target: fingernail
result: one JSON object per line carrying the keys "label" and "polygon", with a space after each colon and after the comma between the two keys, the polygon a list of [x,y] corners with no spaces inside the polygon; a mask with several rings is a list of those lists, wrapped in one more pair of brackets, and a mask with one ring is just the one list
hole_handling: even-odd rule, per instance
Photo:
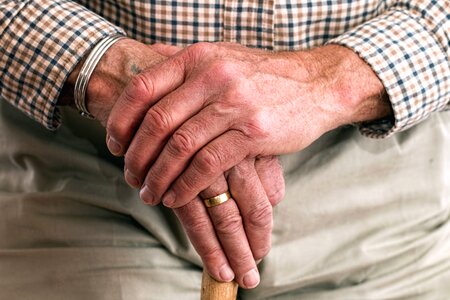
{"label": "fingernail", "polygon": [[259,283],[260,279],[257,269],[252,269],[244,275],[243,280],[243,284],[244,284],[246,288],[252,288],[256,287]]}
{"label": "fingernail", "polygon": [[127,169],[125,172],[125,179],[128,184],[133,187],[139,187],[140,185],[140,183],[136,176],[134,175]]}
{"label": "fingernail", "polygon": [[165,206],[170,207],[174,204],[176,197],[175,193],[171,190],[169,190],[163,197],[162,201]]}
{"label": "fingernail", "polygon": [[121,150],[121,146],[120,145],[116,140],[111,137],[109,137],[107,143],[108,148],[112,154],[119,154]]}
{"label": "fingernail", "polygon": [[153,196],[146,184],[140,191],[140,197],[143,202],[147,204],[154,205],[155,205]]}
{"label": "fingernail", "polygon": [[228,282],[229,282],[234,279],[235,276],[233,270],[232,272],[231,268],[226,264],[220,268],[219,275],[221,279],[222,280]]}

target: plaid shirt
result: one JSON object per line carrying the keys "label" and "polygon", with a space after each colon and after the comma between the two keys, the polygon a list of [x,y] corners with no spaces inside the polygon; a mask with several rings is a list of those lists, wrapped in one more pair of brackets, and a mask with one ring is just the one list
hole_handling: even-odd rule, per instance
{"label": "plaid shirt", "polygon": [[432,112],[449,108],[450,98],[450,0],[263,0],[181,0],[177,1],[159,0],[80,0],[76,1],[60,0],[0,0],[0,98],[8,101],[48,128],[55,129],[61,123],[57,107],[58,96],[68,75],[85,54],[102,38],[120,32],[126,32],[129,36],[146,43],[162,42],[184,46],[201,41],[221,41],[236,42],[252,47],[259,47],[275,51],[305,49],[329,43],[341,44],[352,49],[371,66],[383,83],[390,98],[395,117],[395,123],[385,120],[362,125],[360,130],[370,137],[384,137],[410,127],[424,119]]}

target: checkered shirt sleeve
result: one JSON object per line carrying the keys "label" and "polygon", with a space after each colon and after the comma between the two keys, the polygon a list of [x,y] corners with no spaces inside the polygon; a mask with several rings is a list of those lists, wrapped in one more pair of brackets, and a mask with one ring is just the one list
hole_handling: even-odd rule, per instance
{"label": "checkered shirt sleeve", "polygon": [[85,55],[97,42],[106,37],[123,31],[75,2],[65,0],[53,1],[48,0],[18,1],[0,0],[0,100],[6,100],[49,129],[56,129],[60,123],[60,117],[56,105],[59,94],[67,77],[72,70]]}
{"label": "checkered shirt sleeve", "polygon": [[433,112],[450,108],[450,65],[449,61],[450,27],[450,0],[351,0],[341,1],[319,0],[213,0],[144,0],[140,1],[124,0],[90,0],[58,1],[42,0],[26,1],[0,0],[0,98],[9,101],[50,129],[56,128],[59,123],[56,102],[62,86],[68,74],[91,47],[103,37],[125,30],[129,36],[145,43],[159,42],[183,46],[202,41],[214,42],[218,41],[235,42],[251,47],[257,47],[275,51],[307,49],[329,43],[339,44],[351,48],[370,65],[383,83],[391,101],[394,113],[394,122],[390,119],[360,125],[363,134],[373,137],[385,137],[419,123]]}
{"label": "checkered shirt sleeve", "polygon": [[369,64],[383,83],[391,102],[394,114],[395,121],[384,120],[360,125],[361,132],[367,136],[381,138],[406,129],[420,122],[433,112],[450,108],[450,1],[444,0],[425,1],[421,0],[397,1],[374,18],[328,42],[343,45],[352,49]]}

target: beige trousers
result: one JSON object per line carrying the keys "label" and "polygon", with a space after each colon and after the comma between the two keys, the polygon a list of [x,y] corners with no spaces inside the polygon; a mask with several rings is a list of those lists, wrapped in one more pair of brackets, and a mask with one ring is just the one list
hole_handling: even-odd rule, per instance
{"label": "beige trousers", "polygon": [[[259,287],[250,291],[241,291],[239,297],[243,299],[339,299],[348,300],[377,299],[450,299],[450,112],[435,115],[417,127],[385,140],[375,140],[362,137],[354,127],[341,128],[330,133],[302,152],[283,157],[287,187],[286,199],[274,210],[273,249],[260,265],[262,282]],[[142,204],[136,191],[128,187],[123,179],[121,161],[109,155],[104,146],[103,130],[96,124],[68,112],[64,112],[64,125],[56,132],[48,132],[3,101],[0,105],[0,299],[198,299],[200,292],[201,263],[172,212],[162,207],[149,207]]]}

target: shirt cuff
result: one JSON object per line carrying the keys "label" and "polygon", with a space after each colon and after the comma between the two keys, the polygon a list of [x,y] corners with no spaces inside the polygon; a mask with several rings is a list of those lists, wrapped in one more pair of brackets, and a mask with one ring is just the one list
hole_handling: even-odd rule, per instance
{"label": "shirt cuff", "polygon": [[6,6],[0,14],[0,18],[6,20],[0,27],[0,39],[3,51],[0,56],[0,65],[4,66],[3,72],[0,73],[0,82],[4,83],[0,93],[0,97],[10,102],[32,118],[36,120],[50,130],[54,130],[60,125],[61,119],[57,105],[57,101],[67,77],[84,56],[102,39],[108,36],[120,33],[124,34],[123,30],[113,25],[101,17],[88,10],[84,7],[71,1],[28,1]]}
{"label": "shirt cuff", "polygon": [[370,65],[383,84],[390,99],[395,119],[385,119],[359,125],[361,133],[367,136],[377,138],[383,138],[411,127],[425,119],[432,112],[450,108],[450,64],[447,51],[445,47],[445,40],[439,39],[436,35],[436,31],[426,26],[420,16],[403,9],[391,9],[378,17],[328,42],[345,46],[353,50]]}

